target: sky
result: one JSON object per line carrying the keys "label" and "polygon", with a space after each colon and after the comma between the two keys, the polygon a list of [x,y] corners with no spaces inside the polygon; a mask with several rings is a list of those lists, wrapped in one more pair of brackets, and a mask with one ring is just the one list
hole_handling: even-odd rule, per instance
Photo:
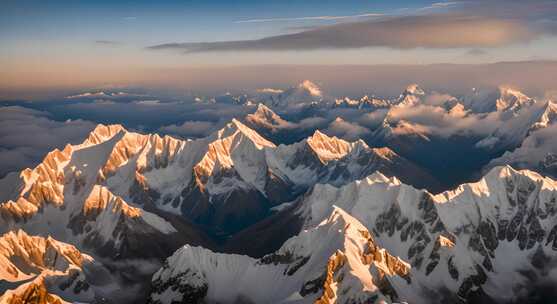
{"label": "sky", "polygon": [[238,67],[269,65],[418,65],[442,63],[461,64],[481,64],[511,61],[556,60],[557,2],[544,0],[520,1],[507,0],[421,1],[367,1],[359,0],[325,1],[321,0],[231,1],[192,0],[188,1],[8,1],[0,3],[0,61],[3,71],[0,77],[0,89],[5,98],[19,95],[7,93],[85,86],[145,84],[163,80],[152,76],[181,69],[188,74],[188,69]]}

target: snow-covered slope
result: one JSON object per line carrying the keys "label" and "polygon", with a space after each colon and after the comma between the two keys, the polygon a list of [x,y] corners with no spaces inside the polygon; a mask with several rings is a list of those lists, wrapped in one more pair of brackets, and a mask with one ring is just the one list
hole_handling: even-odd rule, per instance
{"label": "snow-covered slope", "polygon": [[[352,143],[333,137],[329,137],[318,131],[308,139],[291,145],[281,145],[277,147],[237,120],[234,120],[223,129],[205,139],[188,143],[169,167],[160,171],[176,170],[175,166],[181,162],[180,169],[186,172],[192,168],[192,177],[182,177],[179,184],[170,183],[174,188],[159,182],[161,174],[146,174],[145,182],[151,190],[158,193],[155,203],[162,209],[179,214],[183,214],[199,223],[219,228],[226,232],[234,232],[266,216],[271,207],[291,200],[317,182],[329,182],[340,184],[348,182],[377,170],[381,170],[390,175],[396,174],[405,180],[424,186],[428,183],[435,183],[434,179],[419,168],[387,149],[371,149],[361,141]],[[150,183],[151,177],[156,178],[154,183]],[[188,150],[188,146],[194,146],[194,150]],[[187,163],[180,160],[187,159]]]}
{"label": "snow-covered slope", "polygon": [[399,97],[398,99],[394,104],[395,106],[400,107],[411,107],[416,105],[422,102],[422,97],[426,95],[425,94],[424,90],[420,88],[417,84],[410,84],[405,90]]}
{"label": "snow-covered slope", "polygon": [[263,104],[259,103],[256,110],[253,114],[248,114],[245,119],[247,123],[253,126],[260,128],[268,129],[275,132],[281,129],[290,129],[295,127],[294,124],[283,119],[277,114],[269,108]]}
{"label": "snow-covered slope", "polygon": [[[187,141],[151,134],[145,135],[127,131],[120,125],[98,126],[81,145],[67,145],[62,151],[56,150],[48,154],[36,168],[23,170],[19,176],[12,174],[0,181],[0,207],[2,231],[21,227],[30,233],[45,235],[49,233],[59,239],[88,247],[103,255],[130,256],[163,256],[184,241],[195,244],[205,244],[203,230],[213,234],[230,234],[245,228],[270,214],[272,207],[291,200],[317,182],[328,182],[339,185],[379,170],[388,175],[397,175],[403,180],[419,186],[431,185],[436,181],[421,169],[388,149],[371,149],[362,141],[352,143],[317,132],[311,137],[297,144],[276,146],[236,119],[206,138]],[[131,240],[152,240],[155,250],[143,251],[143,244]],[[281,121],[261,105],[256,116],[269,114]]]}
{"label": "snow-covered slope", "polygon": [[117,287],[110,285],[110,281],[101,283],[104,286],[98,286],[102,276],[109,278],[108,272],[90,256],[83,254],[74,246],[57,241],[50,237],[46,238],[28,235],[21,230],[4,234],[0,238],[0,292],[0,303],[59,303],[67,301],[92,302],[96,297]]}
{"label": "snow-covered slope", "polygon": [[[60,240],[93,249],[98,254],[116,257],[135,256],[155,256],[166,253],[173,248],[165,242],[174,242],[176,230],[170,223],[155,214],[129,204],[130,195],[122,195],[121,188],[128,186],[141,187],[142,176],[140,172],[147,167],[161,166],[174,152],[178,144],[174,139],[155,136],[145,136],[127,132],[119,125],[105,126],[99,125],[82,144],[73,146],[69,145],[62,150],[51,151],[36,168],[23,170],[16,181],[10,184],[3,182],[2,195],[6,200],[0,204],[0,228],[2,232],[20,228],[31,234],[46,235],[50,234]],[[152,240],[152,251],[142,251],[143,244],[132,241],[137,239]],[[130,169],[130,157],[137,164],[136,168]],[[126,181],[130,185],[121,185]]]}
{"label": "snow-covered slope", "polygon": [[363,303],[404,299],[413,297],[408,264],[384,250],[377,244],[367,229],[351,216],[339,208],[334,208],[327,218],[317,225],[288,240],[279,250],[260,259],[255,259],[244,256],[219,254],[197,247],[186,246],[177,251],[154,276],[151,298],[151,303],[171,303],[178,302],[197,303],[202,301],[224,303]]}
{"label": "snow-covered slope", "polygon": [[557,260],[557,248],[554,244],[557,228],[557,213],[554,205],[557,198],[557,182],[529,171],[516,171],[509,167],[496,167],[477,183],[463,185],[452,191],[448,191],[434,196],[378,174],[339,188],[328,185],[316,185],[301,205],[301,214],[306,220],[306,228],[322,221],[335,206],[342,208],[359,220],[373,233],[378,243],[390,252],[411,264],[411,276],[420,286],[435,291],[429,295],[437,300],[448,297],[467,299],[477,296],[503,301],[518,300],[529,293],[536,293],[536,286],[557,280],[551,268],[544,268]]}
{"label": "snow-covered slope", "polygon": [[397,176],[407,182],[420,187],[436,186],[438,182],[423,169],[400,156],[388,148],[371,148],[361,140],[349,142],[333,136],[329,136],[317,130],[312,136],[305,140],[289,146],[279,146],[276,153],[280,156],[275,158],[281,161],[273,165],[287,174],[289,179],[298,185],[312,185],[316,183],[328,183],[336,185],[341,185],[353,180],[362,178],[376,171],[380,171],[389,176]]}
{"label": "snow-covered slope", "polygon": [[[168,303],[181,300],[232,303],[239,301],[251,303],[304,303],[308,302],[329,303],[353,303],[390,301],[407,301],[411,303],[447,302],[452,303],[484,301],[516,302],[541,296],[545,286],[555,286],[557,275],[552,266],[557,260],[557,182],[530,171],[516,171],[509,167],[496,167],[476,183],[464,184],[453,190],[434,195],[404,184],[395,178],[388,178],[379,173],[341,187],[318,184],[299,202],[294,212],[304,220],[304,227],[297,236],[290,239],[276,252],[257,260],[246,256],[213,253],[201,248],[187,246],[177,251],[154,276],[151,300],[155,303]],[[365,243],[376,252],[369,265]],[[389,271],[382,268],[380,261],[385,261]],[[382,258],[377,258],[379,252],[388,254]]]}

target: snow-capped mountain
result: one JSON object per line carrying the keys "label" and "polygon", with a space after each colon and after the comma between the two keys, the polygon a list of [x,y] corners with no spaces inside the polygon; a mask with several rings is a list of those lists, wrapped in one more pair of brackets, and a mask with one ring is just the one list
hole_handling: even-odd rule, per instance
{"label": "snow-capped mountain", "polygon": [[534,131],[545,128],[557,122],[557,107],[554,102],[550,101],[542,102],[537,102],[532,99],[528,99],[528,103],[523,103],[511,109],[500,112],[496,112],[502,122],[498,128],[491,134],[476,144],[479,147],[493,149],[495,148],[503,150],[514,148],[518,146]]}
{"label": "snow-capped mountain", "polygon": [[[117,287],[135,294],[134,302],[145,295],[152,273],[174,252],[153,280],[152,303],[199,299],[211,302],[355,303],[405,301],[410,303],[495,301],[516,302],[546,290],[557,282],[553,267],[557,245],[556,182],[535,173],[497,166],[507,164],[557,177],[557,106],[552,101],[537,101],[515,90],[502,88],[492,95],[458,98],[425,90],[410,84],[398,98],[329,99],[317,85],[307,81],[289,90],[262,89],[259,100],[246,94],[239,97],[229,94],[210,102],[236,103],[244,112],[255,110],[241,121],[234,119],[205,138],[190,140],[132,132],[119,125],[98,125],[82,143],[50,152],[38,166],[0,178],[0,262],[7,283],[1,285],[14,302],[28,296],[45,297],[46,301],[86,301],[99,295],[119,303],[113,292]],[[94,261],[101,261],[109,283],[99,285],[87,276]],[[432,195],[471,179],[470,173],[480,172],[486,163],[482,180]],[[80,264],[71,259],[79,253],[85,262]],[[58,288],[73,277],[71,287]],[[88,283],[88,293],[76,287]],[[51,254],[58,256],[55,264],[50,263]]]}
{"label": "snow-capped mountain", "polygon": [[[168,221],[156,214],[131,205],[132,197],[119,192],[121,188],[138,189],[133,195],[141,195],[142,166],[161,166],[176,149],[178,142],[169,137],[147,136],[126,132],[120,125],[108,126],[99,125],[81,145],[68,145],[62,150],[55,150],[49,153],[39,165],[33,169],[26,169],[19,174],[11,174],[0,182],[2,195],[0,227],[3,232],[20,228],[31,234],[44,235],[51,235],[59,240],[94,250],[98,254],[114,258],[163,256],[174,250],[183,239],[176,228]],[[192,236],[192,241],[200,240],[200,233],[186,233],[184,225],[180,231]],[[144,246],[138,239],[151,242],[149,251],[143,250]],[[136,168],[129,168],[131,155],[135,157]]]}
{"label": "snow-capped mountain", "polygon": [[414,106],[421,102],[422,97],[426,94],[422,88],[421,88],[416,84],[410,84],[399,97],[397,101],[393,104],[396,106],[403,107],[409,107]]}
{"label": "snow-capped mountain", "polygon": [[557,158],[555,154],[557,150],[557,139],[554,132],[557,130],[557,106],[553,101],[549,101],[534,114],[535,119],[533,123],[529,123],[529,127],[523,140],[517,148],[511,151],[507,151],[501,156],[495,159],[491,160],[484,170],[500,165],[511,165],[516,168],[523,169],[533,169],[541,173],[557,178]]}
{"label": "snow-capped mountain", "polygon": [[[410,266],[378,245],[368,230],[357,220],[339,208],[335,208],[322,222],[290,239],[277,251],[256,260],[245,256],[220,254],[198,247],[185,246],[177,251],[153,277],[150,303],[170,303],[177,302],[198,303],[202,302],[235,303],[363,303],[383,301],[390,302],[395,299],[408,299],[411,294],[409,270]],[[398,294],[399,289],[405,293]]]}
{"label": "snow-capped mountain", "polygon": [[347,97],[341,98],[337,98],[333,104],[333,107],[338,108],[346,108],[367,109],[372,110],[386,108],[390,107],[390,102],[387,100],[378,98],[371,96],[366,95],[358,99],[354,99]]}
{"label": "snow-capped mountain", "polygon": [[471,110],[475,113],[503,112],[507,111],[516,112],[520,111],[523,107],[527,107],[537,102],[536,100],[529,97],[515,89],[504,86],[500,86],[497,90],[483,89],[474,89],[471,94],[465,95],[462,101],[465,107]]}
{"label": "snow-capped mountain", "polygon": [[272,132],[276,132],[282,129],[287,129],[296,128],[295,124],[285,120],[273,111],[268,107],[261,103],[259,103],[255,112],[247,115],[245,119],[248,124],[262,128],[270,130]]}
{"label": "snow-capped mountain", "polygon": [[276,166],[288,175],[289,179],[300,185],[306,184],[308,187],[316,183],[328,183],[336,185],[341,185],[352,179],[362,178],[378,170],[390,176],[399,176],[410,183],[424,188],[427,184],[433,187],[438,183],[426,171],[400,156],[388,148],[371,148],[361,140],[350,142],[334,137],[330,137],[317,130],[312,136],[301,142],[288,146],[281,145],[277,149],[277,153],[283,161]]}
{"label": "snow-capped mountain", "polygon": [[28,235],[22,230],[8,232],[0,237],[0,284],[0,303],[62,303],[78,301],[83,302],[92,302],[97,298],[108,292],[114,292],[118,287],[111,282],[111,277],[108,271],[91,257],[82,253],[74,246],[57,241],[50,237],[46,238]]}
{"label": "snow-capped mountain", "polygon": [[[557,276],[552,269],[557,257],[557,182],[530,171],[516,171],[509,167],[496,167],[476,183],[464,184],[453,190],[434,195],[404,184],[395,178],[388,178],[379,173],[340,187],[318,184],[298,202],[292,212],[305,222],[298,235],[290,239],[276,252],[257,259],[244,256],[214,253],[201,248],[187,246],[177,251],[153,277],[153,291],[150,298],[153,303],[168,303],[181,300],[234,303],[238,301],[300,303],[317,301],[325,294],[328,298],[323,303],[354,303],[406,301],[410,303],[448,302],[452,303],[484,301],[499,303],[519,302],[525,299],[533,299],[547,291],[543,286],[555,286]],[[376,251],[375,258],[382,252],[386,254],[383,258],[366,259],[366,243]],[[385,261],[391,271],[381,271],[380,261]],[[381,284],[381,277],[388,281]]]}
{"label": "snow-capped mountain", "polygon": [[271,107],[284,108],[290,107],[291,108],[297,108],[317,103],[323,102],[325,97],[322,89],[316,84],[308,80],[304,80],[299,84],[286,90],[270,89],[259,89],[255,97],[255,101]]}
{"label": "snow-capped mountain", "polygon": [[[160,199],[155,202],[160,208],[171,212],[183,214],[198,223],[218,227],[228,233],[237,231],[266,216],[270,208],[293,199],[317,182],[327,182],[341,184],[380,169],[391,175],[396,173],[404,179],[422,186],[426,183],[435,183],[434,179],[418,168],[388,149],[371,149],[362,141],[350,143],[335,137],[329,137],[318,131],[311,137],[296,144],[276,146],[237,120],[233,120],[221,130],[205,139],[192,142],[189,146],[201,150],[193,151],[184,150],[176,158],[185,157],[192,162],[180,168],[191,168],[193,176],[182,186],[174,192],[162,189],[156,184],[148,187],[159,194]],[[185,203],[195,201],[195,205]],[[190,157],[198,154],[198,158]],[[407,168],[414,169],[411,173]]]}
{"label": "snow-capped mountain", "polygon": [[[98,126],[82,144],[51,152],[36,168],[10,175],[0,181],[2,203],[0,207],[3,232],[20,227],[33,234],[49,233],[63,241],[80,243],[102,255],[118,254],[117,258],[165,256],[181,242],[208,245],[204,232],[231,234],[269,215],[272,207],[291,200],[317,182],[345,183],[379,170],[419,186],[436,182],[431,176],[387,148],[373,150],[361,141],[352,143],[317,132],[307,140],[291,145],[276,146],[236,119],[221,129],[204,139],[185,141],[154,135],[144,135],[127,131],[120,125]],[[136,239],[152,240],[153,250],[142,251],[142,244],[132,241]]]}
{"label": "snow-capped mountain", "polygon": [[[269,107],[259,102],[254,112],[246,115],[242,120],[242,122],[265,138],[273,142],[284,144],[290,144],[298,142],[312,135],[316,129],[323,129],[327,127],[328,121],[316,113],[301,113],[301,120],[293,121],[285,119]],[[296,115],[300,115],[301,111],[295,111]]]}
{"label": "snow-capped mountain", "polygon": [[496,167],[477,183],[463,185],[454,190],[435,195],[407,186],[394,179],[389,179],[376,173],[364,180],[338,188],[328,185],[317,185],[301,204],[307,228],[324,219],[333,205],[344,209],[362,222],[374,235],[378,243],[391,253],[410,263],[412,278],[421,285],[433,290],[450,290],[454,297],[466,299],[475,296],[489,297],[497,301],[511,301],[536,291],[536,286],[557,280],[554,274],[541,270],[557,257],[554,244],[557,221],[554,205],[557,198],[557,182],[529,171],[516,171],[509,167]]}

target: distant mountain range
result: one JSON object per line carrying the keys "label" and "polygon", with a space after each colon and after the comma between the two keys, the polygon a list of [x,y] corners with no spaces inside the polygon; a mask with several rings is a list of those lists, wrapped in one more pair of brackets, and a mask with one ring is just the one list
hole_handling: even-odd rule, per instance
{"label": "distant mountain range", "polygon": [[[244,105],[249,107],[261,102],[254,114],[247,116],[247,122],[252,128],[277,142],[292,142],[308,136],[316,127],[338,136],[356,137],[375,147],[389,147],[397,153],[419,165],[441,180],[442,187],[428,189],[437,192],[481,177],[481,173],[496,165],[511,164],[522,169],[533,169],[556,178],[553,160],[557,151],[557,140],[544,139],[542,144],[538,134],[544,134],[543,130],[557,125],[557,104],[551,100],[538,101],[515,89],[502,86],[495,90],[475,89],[469,94],[458,98],[450,95],[426,91],[414,84],[407,87],[397,98],[387,99],[365,96],[358,99],[329,97],[325,95],[324,91],[315,84],[306,82],[285,91],[270,90],[266,95],[256,95],[246,98]],[[329,113],[337,113],[351,118],[322,119]],[[525,155],[525,148],[534,157],[529,159]],[[280,96],[281,103],[271,102]],[[321,93],[315,96],[311,95],[312,91]],[[463,163],[455,165],[455,159]],[[261,104],[268,105],[263,110]],[[274,111],[285,114],[279,116]],[[305,89],[307,85],[314,90]],[[291,116],[294,120],[283,118]]]}

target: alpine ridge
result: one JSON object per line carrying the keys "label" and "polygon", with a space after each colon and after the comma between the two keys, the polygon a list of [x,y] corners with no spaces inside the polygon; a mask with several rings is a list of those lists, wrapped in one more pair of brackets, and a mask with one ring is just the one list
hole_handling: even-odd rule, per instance
{"label": "alpine ridge", "polygon": [[[214,253],[202,248],[186,246],[178,250],[153,277],[153,286],[150,303],[193,302],[203,301],[225,303],[329,303],[367,303],[371,301],[388,301],[397,294],[393,286],[403,287],[410,284],[409,265],[379,247],[367,229],[351,216],[340,209],[334,209],[330,215],[315,227],[304,231],[289,240],[276,252],[257,259],[236,255],[226,255]],[[252,286],[258,286],[256,291]]]}
{"label": "alpine ridge", "polygon": [[[141,134],[128,131],[121,125],[98,125],[80,145],[66,145],[63,150],[51,151],[38,166],[15,174],[10,174],[0,181],[0,232],[7,233],[21,229],[30,234],[53,238],[73,245],[114,269],[138,280],[126,283],[141,284],[151,270],[126,265],[137,259],[154,266],[184,244],[259,256],[273,251],[286,239],[292,236],[296,229],[285,229],[276,235],[272,246],[265,247],[265,241],[259,244],[245,240],[237,244],[238,239],[248,239],[251,232],[243,230],[259,222],[280,214],[290,202],[319,182],[341,185],[379,170],[419,185],[436,182],[429,174],[387,148],[370,148],[363,141],[349,142],[316,131],[313,136],[292,145],[275,145],[235,118],[219,130],[205,138],[194,140],[181,140],[155,134]],[[235,240],[231,245],[227,240]]]}
{"label": "alpine ridge", "polygon": [[[495,168],[477,182],[462,185],[453,190],[434,195],[401,183],[397,178],[388,178],[379,172],[340,187],[318,183],[288,212],[300,218],[303,224],[297,235],[289,239],[275,252],[256,259],[238,255],[215,253],[201,248],[186,246],[178,250],[153,277],[151,303],[169,303],[182,300],[202,302],[236,303],[240,301],[249,303],[272,302],[295,303],[348,303],[391,302],[426,303],[438,302],[463,303],[485,302],[504,303],[548,296],[546,287],[555,284],[557,277],[550,271],[545,271],[556,259],[557,201],[557,182],[530,171],[516,171],[508,166]],[[257,283],[258,289],[250,288]]]}

